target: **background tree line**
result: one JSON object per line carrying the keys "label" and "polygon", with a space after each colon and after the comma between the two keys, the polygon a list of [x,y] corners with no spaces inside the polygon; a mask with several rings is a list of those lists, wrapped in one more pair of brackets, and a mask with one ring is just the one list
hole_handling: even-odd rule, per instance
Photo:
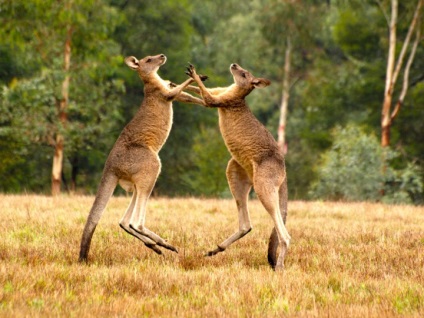
{"label": "background tree line", "polygon": [[[290,199],[313,198],[423,203],[424,135],[424,87],[423,0],[400,1],[393,0],[303,1],[256,0],[244,2],[233,0],[201,1],[66,0],[20,1],[0,0],[0,191],[17,193],[27,191],[57,194],[61,191],[95,192],[107,154],[125,124],[129,121],[141,102],[143,94],[141,80],[124,66],[123,58],[128,55],[142,56],[165,53],[169,60],[160,70],[161,76],[178,83],[185,79],[184,69],[189,60],[203,73],[210,76],[206,86],[225,86],[233,81],[227,67],[235,61],[257,76],[270,78],[272,85],[264,90],[257,90],[247,98],[254,113],[285,147]],[[230,196],[224,174],[229,155],[219,133],[216,111],[198,106],[174,103],[174,124],[169,139],[161,152],[162,172],[154,191],[159,195]]]}

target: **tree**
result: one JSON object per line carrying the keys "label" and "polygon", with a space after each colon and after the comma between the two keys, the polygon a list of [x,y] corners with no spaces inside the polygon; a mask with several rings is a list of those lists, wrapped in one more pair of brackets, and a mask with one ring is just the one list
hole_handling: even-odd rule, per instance
{"label": "tree", "polygon": [[[13,1],[1,5],[1,20],[4,27],[0,35],[1,44],[11,42],[18,46],[16,60],[21,59],[36,66],[33,73],[26,79],[15,79],[3,94],[11,112],[17,113],[16,104],[24,108],[23,117],[12,119],[16,134],[23,127],[31,129],[28,125],[19,126],[18,123],[27,121],[37,124],[37,134],[26,131],[28,138],[37,142],[47,143],[54,148],[52,163],[52,194],[57,195],[60,191],[63,172],[63,161],[67,134],[71,128],[69,115],[71,104],[73,109],[91,106],[100,100],[119,93],[123,84],[113,81],[113,71],[121,60],[114,58],[119,52],[115,43],[110,40],[110,36],[120,19],[118,12],[100,0],[83,1],[79,0],[69,0],[64,4],[49,0],[41,2]],[[95,99],[79,98],[84,102],[77,105],[71,94],[73,86],[83,94]],[[87,77],[95,81],[104,80],[102,87],[97,83],[90,87],[81,86]],[[99,69],[105,66],[106,61],[110,62],[107,71],[100,75]],[[36,117],[40,119],[37,123],[29,119]],[[108,80],[115,84],[108,86]],[[18,91],[23,95],[16,97]],[[111,103],[112,109],[117,104]]]}
{"label": "tree", "polygon": [[[398,17],[398,0],[391,0],[391,10],[389,26],[389,46],[387,60],[386,80],[383,104],[382,106],[381,129],[381,144],[384,148],[390,145],[390,131],[393,121],[397,116],[407,94],[409,82],[409,74],[411,66],[414,60],[418,44],[421,40],[420,24],[421,20],[421,11],[424,0],[418,0],[408,30],[407,34],[403,42],[401,51],[396,60],[397,31]],[[404,67],[404,71],[402,89],[394,106],[392,104],[395,85],[402,67]],[[405,56],[409,46],[412,34],[415,33],[415,39],[412,45],[407,62],[404,66]],[[382,8],[387,17],[386,13],[381,2],[377,1]]]}
{"label": "tree", "polygon": [[[277,62],[276,68],[280,70],[279,74],[282,78],[281,100],[279,108],[280,112],[277,133],[277,141],[281,150],[285,153],[287,152],[286,135],[286,127],[289,101],[291,88],[299,78],[306,68],[305,66],[310,58],[308,51],[315,45],[314,34],[317,30],[315,26],[319,23],[320,15],[323,5],[318,2],[312,1],[300,2],[302,1],[269,1],[265,6],[261,17],[263,34],[268,41],[270,46],[274,47],[273,60]],[[283,68],[278,64],[283,56]]]}

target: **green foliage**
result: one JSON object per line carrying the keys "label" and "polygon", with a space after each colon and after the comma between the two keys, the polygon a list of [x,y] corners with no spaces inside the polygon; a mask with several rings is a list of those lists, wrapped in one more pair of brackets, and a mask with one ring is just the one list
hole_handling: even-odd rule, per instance
{"label": "green foliage", "polygon": [[[0,110],[4,114],[0,123],[0,133],[9,139],[5,152],[0,152],[0,161],[6,161],[11,154],[21,155],[21,160],[15,160],[7,165],[9,171],[21,170],[24,159],[28,170],[26,175],[35,175],[34,181],[26,179],[21,173],[9,174],[10,178],[2,185],[3,191],[14,191],[20,189],[13,184],[21,184],[22,188],[26,182],[30,182],[28,190],[42,191],[51,177],[41,169],[33,168],[31,161],[41,159],[41,162],[34,162],[34,166],[44,166],[46,160],[51,158],[41,147],[54,145],[56,135],[59,133],[65,137],[65,154],[72,166],[79,162],[78,158],[94,145],[98,148],[105,148],[116,134],[111,134],[122,117],[118,109],[121,103],[120,96],[124,91],[122,80],[116,78],[116,68],[122,64],[119,45],[111,39],[111,34],[121,19],[117,10],[105,4],[102,0],[58,2],[48,1],[27,2],[19,0],[2,4],[0,19],[4,26],[0,32],[0,47],[7,52],[14,52],[14,54],[5,54],[5,60],[1,62],[11,64],[4,73]],[[66,110],[66,124],[59,119],[58,109],[62,97],[62,84],[66,76],[70,76],[69,104]],[[67,29],[72,29],[71,48],[71,69],[67,74],[63,70],[63,52]],[[43,156],[25,156],[37,146]]]}
{"label": "green foliage", "polygon": [[[169,59],[159,72],[162,77],[178,83],[188,78],[184,72],[188,61],[193,62],[201,73],[208,75],[207,87],[231,85],[233,79],[227,67],[236,61],[257,76],[271,79],[272,85],[249,95],[248,104],[260,120],[276,136],[281,96],[285,47],[289,37],[292,45],[292,76],[287,127],[288,153],[286,157],[290,199],[306,199],[313,180],[322,176],[316,160],[334,144],[333,128],[351,123],[364,127],[364,131],[379,133],[388,42],[386,14],[390,11],[390,1],[299,1],[255,0],[251,1],[221,0],[207,2],[200,0],[133,1],[119,0],[27,1],[0,1],[0,191],[45,191],[49,185],[54,135],[60,131],[65,137],[64,177],[69,181],[69,175],[78,173],[78,190],[93,193],[97,187],[104,162],[117,136],[136,111],[143,97],[142,84],[138,76],[124,65],[123,58],[128,55],[141,56],[164,53]],[[161,153],[162,171],[154,192],[161,195],[228,195],[225,173],[227,151],[219,136],[216,112],[199,106],[187,106],[174,103],[174,125],[170,136]],[[424,114],[422,110],[424,91],[424,48],[420,43],[411,71],[409,91],[391,130],[392,147],[400,154],[389,161],[386,178],[380,183],[376,172],[364,176],[357,186],[369,182],[370,191],[361,190],[372,200],[378,199],[383,183],[385,196],[381,199],[389,202],[424,202],[419,172],[424,170],[424,143],[419,142],[424,134]],[[61,84],[66,75],[63,71],[63,52],[66,32],[71,25],[72,32],[70,99],[67,114],[68,122],[64,127],[58,119],[57,105],[62,97]],[[398,54],[417,1],[399,1]],[[372,160],[377,170],[378,147],[372,148],[372,143],[364,146],[372,155],[352,149],[351,158]],[[396,97],[401,87],[397,85],[394,92]],[[341,182],[333,170],[334,181]],[[340,159],[333,154],[332,160]]]}
{"label": "green foliage", "polygon": [[322,163],[318,170],[318,181],[312,188],[312,196],[316,198],[325,198],[333,200],[339,200],[341,199],[351,201],[370,200],[375,201],[380,198],[383,182],[383,171],[384,163],[382,160],[383,154],[376,138],[365,134],[361,130],[354,126],[349,126],[344,129],[340,128],[336,128],[333,132],[334,141],[331,149],[323,154],[322,159]]}
{"label": "green foliage", "polygon": [[[385,22],[378,8],[372,7],[367,10],[345,10],[340,12],[337,21],[333,27],[333,37],[345,54],[353,58],[366,61],[370,61],[381,57],[382,53],[382,49],[379,42],[380,36],[375,31],[380,29],[382,23]],[[363,22],[367,20],[367,24]]]}
{"label": "green foliage", "polygon": [[394,170],[389,164],[399,154],[389,149],[382,149],[376,137],[365,133],[363,130],[354,125],[348,125],[346,128],[335,128],[332,134],[334,139],[332,147],[322,155],[321,163],[318,167],[318,180],[312,187],[311,196],[315,198],[323,198],[333,200],[362,201],[381,201],[395,203],[412,203],[413,196],[423,192],[421,176],[417,167],[409,163],[405,169]]}
{"label": "green foliage", "polygon": [[223,141],[218,128],[204,128],[202,127],[199,134],[195,137],[191,153],[191,160],[194,165],[194,169],[187,171],[183,176],[183,178],[190,187],[192,193],[197,195],[225,197],[229,196],[228,186],[225,173],[227,164],[231,156],[229,154]]}
{"label": "green foliage", "polygon": [[385,192],[382,201],[389,204],[412,203],[422,203],[423,192],[423,182],[422,173],[417,165],[412,163],[407,163],[407,166],[403,169],[396,170],[394,169],[388,169],[387,173],[385,176]]}

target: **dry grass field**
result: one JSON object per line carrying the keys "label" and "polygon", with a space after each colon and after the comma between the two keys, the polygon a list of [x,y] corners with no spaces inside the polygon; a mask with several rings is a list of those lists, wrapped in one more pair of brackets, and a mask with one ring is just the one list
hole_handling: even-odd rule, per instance
{"label": "dry grass field", "polygon": [[0,195],[0,317],[283,317],[424,317],[424,207],[400,206],[360,203],[290,202],[287,226],[292,238],[284,273],[271,272],[266,260],[267,241],[272,227],[271,220],[258,201],[253,200],[249,203],[254,230],[222,253],[210,258],[203,257],[203,253],[213,248],[237,228],[237,214],[233,200],[221,200],[186,198],[178,199],[153,198],[148,203],[147,226],[168,240],[179,249],[179,255],[166,250],[160,257],[118,227],[118,223],[129,202],[129,197],[112,198],[94,234],[88,265],[77,263],[81,233],[94,197],[82,196],[64,196],[56,198],[29,195],[25,196]]}

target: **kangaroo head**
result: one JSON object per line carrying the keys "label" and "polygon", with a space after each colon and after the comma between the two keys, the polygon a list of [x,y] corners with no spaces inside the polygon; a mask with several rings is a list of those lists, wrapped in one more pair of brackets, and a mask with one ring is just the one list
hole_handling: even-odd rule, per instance
{"label": "kangaroo head", "polygon": [[237,64],[234,63],[230,65],[230,71],[233,76],[235,84],[239,87],[247,91],[246,95],[250,93],[254,88],[262,88],[267,86],[271,83],[268,79],[262,78],[257,78],[253,76],[250,72],[244,69]]}
{"label": "kangaroo head", "polygon": [[152,56],[147,56],[140,60],[139,60],[133,56],[126,57],[125,62],[131,70],[137,71],[141,78],[145,78],[152,74],[156,73],[161,65],[165,64],[167,57],[163,54]]}

